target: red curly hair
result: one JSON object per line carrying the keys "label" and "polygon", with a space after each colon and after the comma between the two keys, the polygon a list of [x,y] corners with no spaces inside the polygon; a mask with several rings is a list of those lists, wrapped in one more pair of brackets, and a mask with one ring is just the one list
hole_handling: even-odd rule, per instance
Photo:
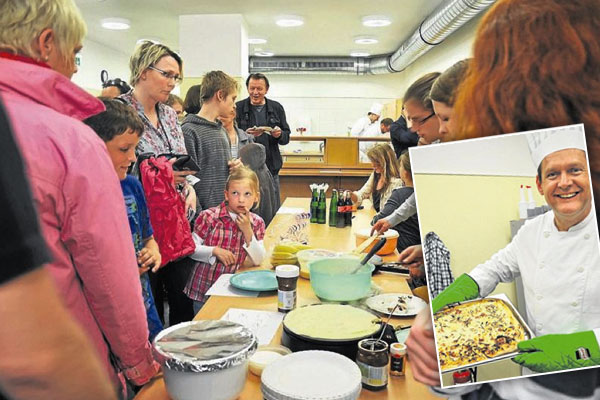
{"label": "red curly hair", "polygon": [[592,172],[600,180],[600,0],[499,0],[485,15],[479,25],[473,49],[473,57],[464,80],[456,97],[455,110],[458,120],[457,139],[486,136],[565,125],[584,122]]}

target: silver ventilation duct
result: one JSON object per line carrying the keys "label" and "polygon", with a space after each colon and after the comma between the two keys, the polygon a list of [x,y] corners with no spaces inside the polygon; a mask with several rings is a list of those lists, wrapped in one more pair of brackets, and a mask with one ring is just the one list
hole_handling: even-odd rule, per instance
{"label": "silver ventilation duct", "polygon": [[402,71],[417,59],[458,29],[474,17],[494,3],[497,0],[449,0],[439,5],[422,23],[417,30],[400,46],[398,50],[391,54],[369,58],[339,57],[250,57],[250,72],[286,74],[308,73],[319,74],[348,74],[357,75],[390,73]]}

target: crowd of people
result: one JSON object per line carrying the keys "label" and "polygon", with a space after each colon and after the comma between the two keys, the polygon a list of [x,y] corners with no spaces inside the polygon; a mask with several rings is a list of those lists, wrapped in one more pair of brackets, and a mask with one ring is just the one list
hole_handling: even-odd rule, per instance
{"label": "crowd of people", "polygon": [[[9,1],[0,16],[0,142],[6,154],[0,161],[4,273],[0,276],[3,326],[0,330],[6,353],[0,358],[0,387],[11,398],[45,399],[50,392],[55,398],[126,399],[158,373],[149,342],[166,325],[191,320],[206,302],[206,291],[224,273],[260,264],[265,256],[264,229],[280,206],[279,171],[283,165],[279,147],[290,142],[290,132],[283,105],[268,98],[269,78],[254,73],[245,81],[248,98],[236,102],[239,88],[235,79],[220,71],[207,72],[201,83],[188,89],[185,101],[170,94],[183,78],[183,59],[165,45],[149,41],[139,44],[130,60],[129,85],[119,79],[105,80],[100,100],[69,81],[77,69],[73,58],[80,51],[87,27],[72,0]],[[563,234],[549,244],[552,249],[563,249],[563,236],[597,233],[595,210],[592,207],[589,175],[596,195],[600,176],[600,108],[594,96],[598,86],[600,5],[593,0],[500,0],[485,15],[477,31],[472,58],[460,61],[444,72],[427,73],[409,86],[404,95],[402,117],[378,122],[382,111],[378,103],[353,127],[353,134],[366,136],[370,130],[390,133],[393,146],[382,144],[363,149],[374,170],[363,188],[351,194],[356,204],[369,197],[378,215],[373,220],[373,231],[398,230],[400,260],[410,264],[414,281],[424,277],[427,266],[434,311],[452,302],[487,295],[500,279],[495,275],[502,267],[514,275],[526,268],[514,244],[501,251],[508,261],[492,261],[452,280],[431,281],[440,268],[430,257],[440,238],[430,232],[421,246],[408,147],[584,122],[591,170],[588,171],[582,146],[556,147],[539,159],[538,188],[553,209],[547,224]],[[443,395],[488,399],[596,398],[600,385],[599,369],[590,369],[549,377],[547,376],[442,390],[429,309],[418,314],[407,342],[414,378]],[[573,330],[551,339],[560,356],[551,355],[549,362],[533,361],[526,353],[516,361],[534,371],[553,371],[552,357],[566,357],[573,341],[586,347],[591,355],[585,360],[569,360],[567,368],[600,365],[600,352],[594,331],[599,323],[591,309],[573,313]],[[154,195],[162,190],[161,181],[173,187],[170,204],[176,204],[163,220],[154,218]],[[575,210],[561,208],[553,194],[576,181],[582,202]],[[545,354],[549,332],[556,333],[550,324],[527,349]],[[29,368],[31,358],[45,357],[36,369]],[[168,237],[174,229],[185,233],[180,241]],[[594,265],[600,265],[599,253],[590,256]],[[553,174],[570,176],[556,182]],[[170,315],[164,316],[165,295]]]}

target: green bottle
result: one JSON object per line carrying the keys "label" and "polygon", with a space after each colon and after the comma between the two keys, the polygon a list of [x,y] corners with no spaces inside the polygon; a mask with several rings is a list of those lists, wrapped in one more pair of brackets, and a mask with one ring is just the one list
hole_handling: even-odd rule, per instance
{"label": "green bottle", "polygon": [[325,193],[323,189],[321,189],[319,196],[318,202],[317,221],[320,224],[325,224],[326,222],[326,212],[327,214],[326,205],[326,197]]}
{"label": "green bottle", "polygon": [[318,195],[316,187],[312,190],[312,195],[310,207],[310,222],[313,223],[317,223],[318,203]]}
{"label": "green bottle", "polygon": [[337,190],[333,189],[332,194],[331,203],[330,201],[329,220],[329,226],[334,227],[336,227],[337,223],[337,207],[338,197]]}

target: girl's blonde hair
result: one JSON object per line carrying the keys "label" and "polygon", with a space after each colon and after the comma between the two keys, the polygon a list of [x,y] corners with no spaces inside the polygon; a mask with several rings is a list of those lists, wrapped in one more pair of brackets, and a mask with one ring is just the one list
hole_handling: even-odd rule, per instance
{"label": "girl's blonde hair", "polygon": [[133,55],[131,56],[129,64],[130,66],[130,83],[133,87],[138,83],[143,72],[150,67],[155,65],[162,58],[168,56],[173,57],[179,65],[179,76],[183,79],[183,63],[181,57],[175,52],[168,47],[162,44],[147,40],[142,42],[135,50]]}
{"label": "girl's blonde hair", "polygon": [[257,199],[256,205],[257,207],[260,201],[260,190],[259,181],[258,177],[254,171],[249,168],[245,166],[241,166],[233,170],[232,170],[226,182],[225,190],[229,190],[230,182],[237,181],[246,181],[249,183],[252,190]]}
{"label": "girl's blonde hair", "polygon": [[87,30],[86,25],[77,7],[72,0],[3,0],[0,16],[0,50],[22,55],[38,60],[40,56],[34,45],[41,32],[48,28],[52,29],[59,54],[65,60],[74,57],[74,51],[82,42]]}
{"label": "girl's blonde hair", "polygon": [[390,183],[392,178],[399,178],[399,167],[393,149],[388,144],[382,143],[376,145],[368,150],[366,154],[370,161],[375,164],[380,166],[382,170],[382,175],[384,182],[382,190],[386,190]]}

